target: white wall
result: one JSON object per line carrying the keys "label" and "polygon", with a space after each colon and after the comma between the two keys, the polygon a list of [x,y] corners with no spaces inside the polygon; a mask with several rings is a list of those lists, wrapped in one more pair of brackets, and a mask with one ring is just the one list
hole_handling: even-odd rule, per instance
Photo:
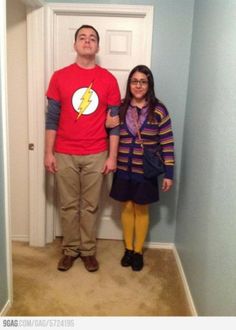
{"label": "white wall", "polygon": [[236,42],[236,0],[197,0],[195,4],[191,64],[185,126],[179,200],[177,219],[176,242],[187,277],[196,307],[200,316],[236,316],[236,241],[235,237],[236,229],[236,177],[235,173],[236,165]]}
{"label": "white wall", "polygon": [[7,0],[7,42],[8,64],[8,93],[9,115],[9,129],[10,139],[9,143],[10,151],[10,180],[11,196],[10,196],[12,220],[12,235],[13,239],[22,240],[28,240],[29,232],[29,216],[28,212],[29,208],[28,201],[29,196],[28,185],[28,122],[27,99],[27,57],[26,34],[26,7],[18,0]]}

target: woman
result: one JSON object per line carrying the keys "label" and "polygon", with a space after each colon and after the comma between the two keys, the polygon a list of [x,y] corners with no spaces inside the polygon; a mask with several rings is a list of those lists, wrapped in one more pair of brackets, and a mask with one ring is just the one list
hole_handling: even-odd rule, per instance
{"label": "woman", "polygon": [[154,90],[154,81],[152,73],[149,68],[143,65],[137,65],[130,73],[128,78],[125,97],[120,108],[120,138],[117,165],[117,170],[114,176],[110,196],[114,199],[122,202],[121,222],[122,222],[125,247],[125,253],[121,260],[121,265],[125,267],[131,266],[134,271],[140,271],[143,267],[143,248],[149,225],[149,215],[148,208],[149,204],[159,201],[158,181],[156,177],[147,179],[144,175],[143,166],[143,149],[142,144],[151,148],[159,148],[165,165],[165,172],[162,184],[162,191],[168,192],[173,184],[174,154],[174,144],[170,118],[166,107],[156,98]]}

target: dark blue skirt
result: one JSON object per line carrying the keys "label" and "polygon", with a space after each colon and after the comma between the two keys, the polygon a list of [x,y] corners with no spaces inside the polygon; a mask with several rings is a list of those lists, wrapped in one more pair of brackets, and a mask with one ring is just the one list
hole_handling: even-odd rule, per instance
{"label": "dark blue skirt", "polygon": [[131,178],[125,178],[121,177],[115,173],[113,179],[110,195],[110,197],[116,200],[121,202],[132,201],[137,204],[148,204],[153,203],[159,201],[159,195],[158,180],[157,178],[153,179],[147,179],[143,178],[142,180],[135,180]]}

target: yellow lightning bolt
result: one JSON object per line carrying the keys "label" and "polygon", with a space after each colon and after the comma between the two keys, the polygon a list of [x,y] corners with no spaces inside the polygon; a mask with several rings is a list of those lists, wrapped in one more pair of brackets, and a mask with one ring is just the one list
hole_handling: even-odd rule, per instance
{"label": "yellow lightning bolt", "polygon": [[92,83],[91,83],[89,87],[86,90],[81,98],[81,102],[78,109],[79,113],[77,117],[77,119],[82,115],[87,108],[91,102],[91,96],[93,92],[91,91]]}

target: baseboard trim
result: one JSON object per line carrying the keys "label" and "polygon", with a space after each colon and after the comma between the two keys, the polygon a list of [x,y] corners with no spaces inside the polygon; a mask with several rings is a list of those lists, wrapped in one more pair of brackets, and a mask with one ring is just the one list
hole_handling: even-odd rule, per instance
{"label": "baseboard trim", "polygon": [[146,244],[145,242],[145,247],[149,248],[158,249],[169,249],[173,251],[174,255],[177,265],[181,278],[184,288],[187,299],[190,309],[192,316],[198,316],[191,293],[184,271],[178,252],[174,243],[161,243],[151,242],[147,242]]}
{"label": "baseboard trim", "polygon": [[171,249],[171,251],[174,247],[174,244],[172,243],[164,243],[150,242],[146,242],[145,245],[145,247],[155,249]]}
{"label": "baseboard trim", "polygon": [[13,235],[11,238],[12,241],[16,241],[29,242],[29,236],[27,235]]}
{"label": "baseboard trim", "polygon": [[9,310],[11,306],[11,303],[9,299],[3,308],[0,312],[0,316],[6,316],[6,315]]}
{"label": "baseboard trim", "polygon": [[189,304],[192,316],[198,316],[198,314],[193,300],[189,286],[187,280],[179,255],[175,245],[174,244],[173,251],[174,255],[176,260],[177,266],[180,273],[180,274],[184,287],[188,302],[188,304]]}

